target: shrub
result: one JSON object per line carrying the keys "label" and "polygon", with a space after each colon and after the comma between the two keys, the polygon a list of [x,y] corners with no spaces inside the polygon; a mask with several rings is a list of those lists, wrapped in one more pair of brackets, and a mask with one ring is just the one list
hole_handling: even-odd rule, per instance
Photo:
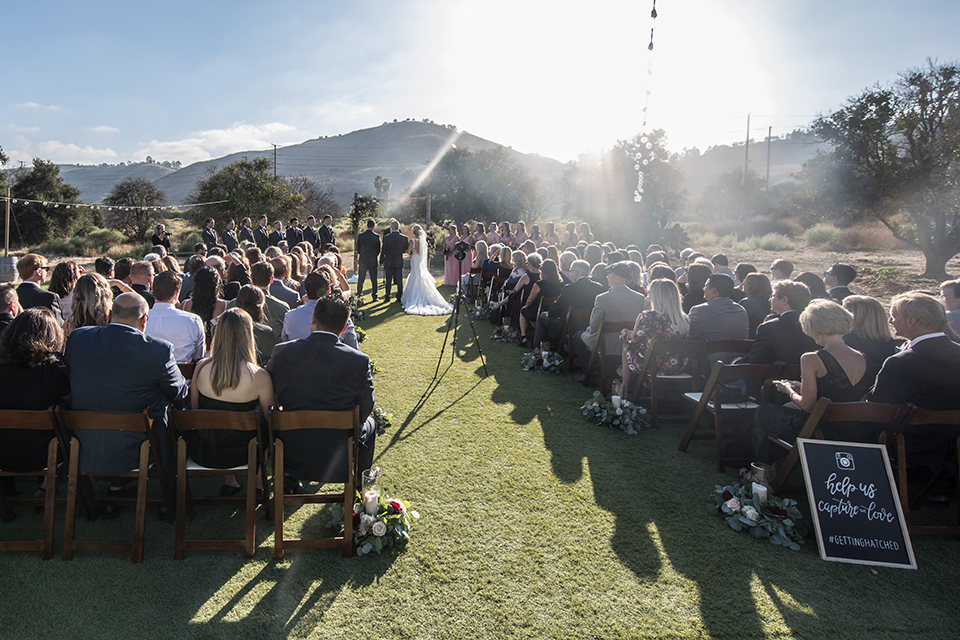
{"label": "shrub", "polygon": [[818,245],[836,242],[840,235],[840,229],[832,225],[821,223],[813,226],[806,230],[803,236],[804,241],[813,245]]}
{"label": "shrub", "polygon": [[712,232],[707,231],[705,232],[695,232],[691,233],[691,247],[698,248],[696,247],[716,246],[719,241],[717,235]]}
{"label": "shrub", "polygon": [[200,232],[187,228],[177,236],[176,251],[187,252],[193,253],[196,244],[202,241]]}
{"label": "shrub", "polygon": [[76,257],[92,257],[106,255],[110,249],[121,245],[125,240],[123,234],[114,230],[106,229],[96,229],[83,236],[76,236],[63,240],[55,240],[44,243],[38,248],[39,252],[45,255],[56,255]]}
{"label": "shrub", "polygon": [[895,238],[889,230],[879,224],[870,225],[860,224],[842,230],[836,243],[849,249],[864,250],[884,250],[910,248],[907,244]]}
{"label": "shrub", "polygon": [[789,237],[780,234],[770,233],[760,237],[751,236],[736,245],[736,249],[743,251],[754,251],[758,250],[771,251],[791,251],[795,249],[795,245]]}

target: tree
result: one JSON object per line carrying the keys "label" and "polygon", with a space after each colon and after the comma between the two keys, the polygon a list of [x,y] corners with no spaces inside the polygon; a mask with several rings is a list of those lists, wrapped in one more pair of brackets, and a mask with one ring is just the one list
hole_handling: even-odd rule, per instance
{"label": "tree", "polygon": [[374,180],[374,187],[376,191],[376,198],[379,200],[385,200],[389,198],[392,183],[390,179],[377,174]]}
{"label": "tree", "polygon": [[[0,149],[0,167],[5,166],[9,161],[8,157],[3,151],[1,146]],[[0,187],[4,187],[6,184],[6,174],[2,171],[0,171]]]}
{"label": "tree", "polygon": [[226,225],[227,220],[248,217],[254,220],[264,214],[271,220],[280,218],[297,211],[304,204],[304,196],[291,191],[289,183],[282,178],[273,175],[271,162],[265,157],[237,161],[220,169],[214,166],[207,171],[206,177],[198,182],[196,192],[189,200],[194,203],[217,202],[203,207],[193,207],[191,217],[196,224],[201,225],[208,218],[216,219],[216,229]]}
{"label": "tree", "polygon": [[18,203],[13,210],[13,223],[11,227],[11,239],[14,243],[24,245],[38,244],[52,238],[63,238],[92,229],[98,218],[85,205],[79,200],[80,190],[64,182],[60,176],[58,164],[35,157],[31,171],[19,171],[11,190],[11,198],[16,199],[38,200],[41,202]]}
{"label": "tree", "polygon": [[361,195],[355,193],[350,211],[351,217],[351,232],[355,234],[359,233],[361,221],[368,218],[375,218],[379,217],[381,209],[377,197],[372,195]]}
{"label": "tree", "polygon": [[302,220],[313,214],[317,220],[321,220],[326,215],[337,217],[341,212],[341,206],[333,196],[333,187],[322,189],[312,180],[304,176],[297,176],[286,179],[290,187],[291,193],[301,195],[304,199],[299,211]]}
{"label": "tree", "polygon": [[745,178],[742,168],[736,168],[721,174],[715,182],[707,188],[697,202],[697,209],[702,218],[734,220],[748,220],[769,212],[769,204],[764,188],[765,180],[754,171],[748,171]]}
{"label": "tree", "polygon": [[107,227],[120,230],[131,239],[140,242],[145,241],[157,218],[156,212],[153,208],[165,204],[165,195],[153,183],[143,178],[128,177],[115,184],[103,203],[109,206],[104,213],[104,222]]}
{"label": "tree", "polygon": [[940,65],[928,60],[925,67],[904,72],[889,86],[876,86],[849,100],[845,107],[813,122],[813,131],[835,148],[817,161],[834,171],[834,179],[821,185],[820,195],[857,214],[876,217],[898,238],[920,249],[926,261],[924,276],[936,279],[946,279],[945,263],[960,251],[960,187],[958,183],[960,159],[960,67],[956,63]]}

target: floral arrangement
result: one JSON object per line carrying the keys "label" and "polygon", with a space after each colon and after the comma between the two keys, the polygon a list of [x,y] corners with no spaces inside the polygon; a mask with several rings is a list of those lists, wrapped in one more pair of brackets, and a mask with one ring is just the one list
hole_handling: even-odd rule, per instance
{"label": "floral arrangement", "polygon": [[485,306],[478,309],[469,310],[468,307],[468,312],[472,314],[474,319],[478,321],[487,320],[491,317],[491,309]]}
{"label": "floral arrangement", "polygon": [[[420,517],[416,511],[410,511],[407,504],[401,499],[381,496],[378,502],[376,515],[371,515],[366,512],[361,494],[356,492],[352,515],[353,521],[353,542],[358,556],[368,554],[374,551],[380,556],[382,550],[394,547],[410,538],[409,530],[414,520]],[[338,527],[342,535],[344,531],[343,508],[339,506],[334,508],[331,521],[327,523],[328,528]]]}
{"label": "floral arrangement", "polygon": [[363,297],[354,295],[349,297],[349,302],[351,313],[351,317],[355,322],[364,320],[365,313],[359,308],[366,303]]}
{"label": "floral arrangement", "polygon": [[370,358],[369,363],[369,368],[371,376],[376,374],[382,372],[382,368],[378,365],[375,359]]}
{"label": "floral arrangement", "polygon": [[716,511],[734,531],[748,530],[754,537],[767,539],[773,544],[799,551],[808,529],[796,501],[788,498],[780,499],[770,493],[765,501],[759,500],[754,494],[752,488],[754,477],[745,469],[740,469],[741,480],[735,485],[715,486]]}
{"label": "floral arrangement", "polygon": [[629,435],[636,435],[641,428],[649,425],[646,415],[647,410],[621,398],[619,408],[614,405],[612,397],[603,397],[600,391],[594,391],[593,396],[586,401],[581,407],[582,412],[588,421],[598,425],[621,429]]}
{"label": "floral arrangement", "polygon": [[507,328],[505,331],[502,326],[497,328],[495,332],[491,337],[492,340],[504,343],[517,341],[519,337],[519,330],[512,327]]}
{"label": "floral arrangement", "polygon": [[386,429],[392,426],[393,416],[384,410],[376,403],[372,412],[376,425],[377,431],[377,435],[382,435],[386,430]]}
{"label": "floral arrangement", "polygon": [[367,336],[367,332],[359,327],[355,326],[355,332],[357,339],[358,344],[362,344],[366,340]]}
{"label": "floral arrangement", "polygon": [[559,374],[564,360],[558,353],[547,352],[545,354],[539,351],[527,353],[522,356],[521,361],[524,371],[529,371],[534,370],[540,374]]}

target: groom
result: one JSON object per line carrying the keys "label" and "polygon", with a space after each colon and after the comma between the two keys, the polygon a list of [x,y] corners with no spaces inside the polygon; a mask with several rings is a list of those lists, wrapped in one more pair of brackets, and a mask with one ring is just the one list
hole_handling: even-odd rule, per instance
{"label": "groom", "polygon": [[385,281],[385,301],[390,302],[392,285],[397,284],[397,300],[400,300],[403,293],[402,271],[403,263],[403,255],[408,249],[410,240],[399,231],[399,223],[395,218],[391,218],[389,223],[390,229],[383,239],[380,257],[380,265],[384,267]]}

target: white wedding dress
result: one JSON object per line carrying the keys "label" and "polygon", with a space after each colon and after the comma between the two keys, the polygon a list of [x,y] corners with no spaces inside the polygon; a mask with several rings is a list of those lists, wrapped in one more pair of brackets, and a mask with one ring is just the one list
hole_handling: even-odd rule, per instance
{"label": "white wedding dress", "polygon": [[411,252],[411,271],[405,283],[401,301],[403,309],[407,314],[416,315],[443,315],[450,314],[453,309],[452,305],[446,301],[436,286],[436,280],[430,273],[427,266],[428,254],[426,250],[426,233],[421,230],[418,236],[419,241]]}

